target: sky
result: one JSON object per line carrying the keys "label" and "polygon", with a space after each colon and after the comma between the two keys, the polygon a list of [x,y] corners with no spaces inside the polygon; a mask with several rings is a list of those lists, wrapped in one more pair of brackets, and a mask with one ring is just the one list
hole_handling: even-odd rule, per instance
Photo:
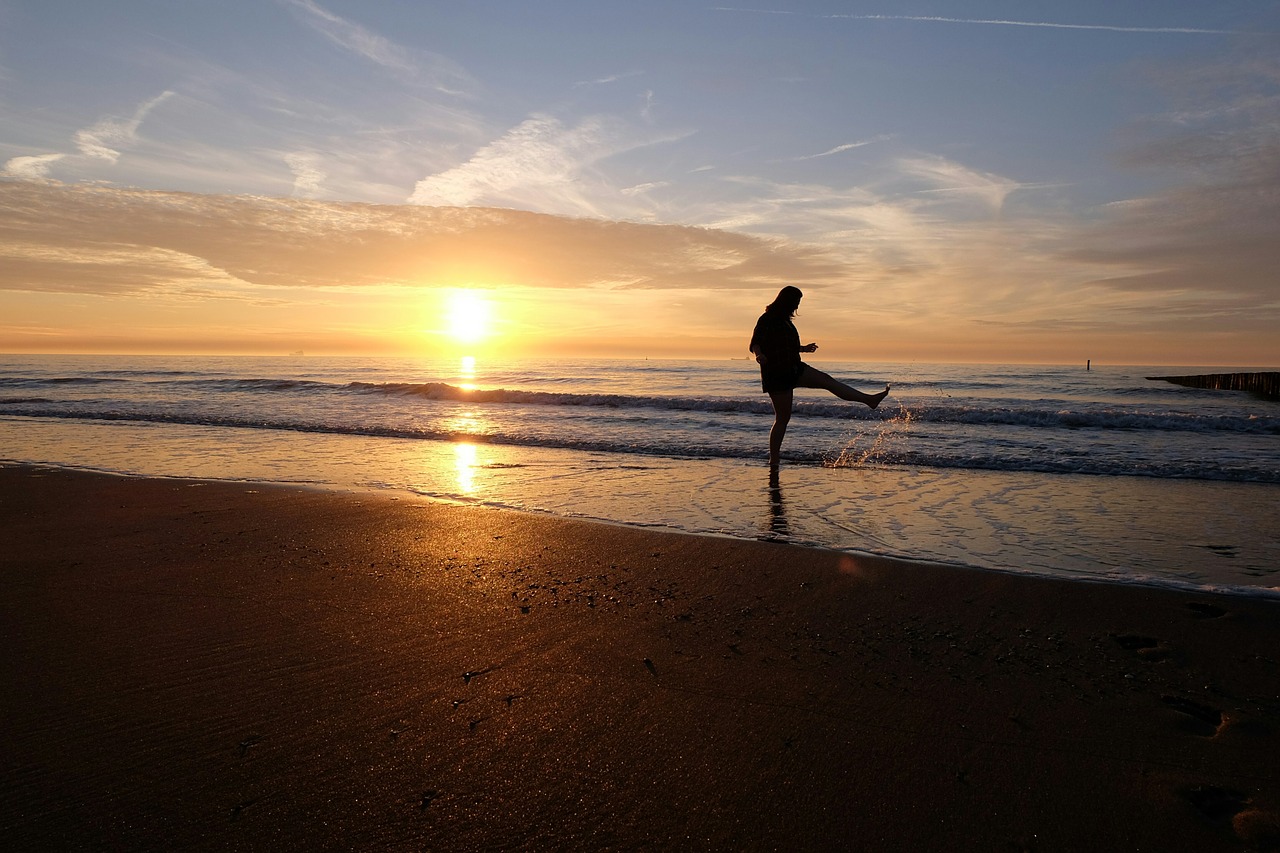
{"label": "sky", "polygon": [[1076,0],[924,0],[748,3],[364,0],[0,0],[0,352],[201,353],[554,357],[743,358],[755,318],[784,284],[806,292],[795,323],[821,350],[808,360],[1100,363],[1277,367],[1280,354],[1280,0]]}

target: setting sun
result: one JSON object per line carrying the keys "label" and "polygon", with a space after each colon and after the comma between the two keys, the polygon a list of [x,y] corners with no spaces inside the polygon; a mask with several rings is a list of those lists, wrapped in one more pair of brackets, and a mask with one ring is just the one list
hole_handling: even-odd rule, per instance
{"label": "setting sun", "polygon": [[490,304],[488,298],[481,292],[470,290],[461,290],[450,295],[447,316],[448,323],[447,328],[450,335],[456,340],[466,343],[476,343],[489,336]]}

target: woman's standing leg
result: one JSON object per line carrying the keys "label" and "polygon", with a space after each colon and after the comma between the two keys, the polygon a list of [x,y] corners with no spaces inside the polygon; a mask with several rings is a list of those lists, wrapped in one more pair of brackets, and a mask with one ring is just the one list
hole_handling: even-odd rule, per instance
{"label": "woman's standing leg", "polygon": [[781,448],[792,412],[793,400],[793,391],[789,389],[781,391],[773,391],[769,392],[775,413],[775,420],[769,435],[769,466],[775,469],[779,466]]}

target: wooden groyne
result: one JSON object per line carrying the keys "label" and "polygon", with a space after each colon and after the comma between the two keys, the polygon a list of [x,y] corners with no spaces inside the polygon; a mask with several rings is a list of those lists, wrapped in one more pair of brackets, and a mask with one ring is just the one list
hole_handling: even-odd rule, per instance
{"label": "wooden groyne", "polygon": [[1236,373],[1183,376],[1166,376],[1148,377],[1146,379],[1164,381],[1189,387],[1219,390],[1234,390],[1245,391],[1270,400],[1280,400],[1280,372],[1253,372],[1249,373]]}

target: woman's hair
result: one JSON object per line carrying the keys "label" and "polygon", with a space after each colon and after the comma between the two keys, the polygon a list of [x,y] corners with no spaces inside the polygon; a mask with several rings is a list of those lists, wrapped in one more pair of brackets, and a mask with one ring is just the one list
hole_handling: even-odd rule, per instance
{"label": "woman's hair", "polygon": [[782,313],[789,317],[794,316],[803,295],[799,288],[788,285],[781,289],[773,302],[766,307],[766,312],[775,312]]}

